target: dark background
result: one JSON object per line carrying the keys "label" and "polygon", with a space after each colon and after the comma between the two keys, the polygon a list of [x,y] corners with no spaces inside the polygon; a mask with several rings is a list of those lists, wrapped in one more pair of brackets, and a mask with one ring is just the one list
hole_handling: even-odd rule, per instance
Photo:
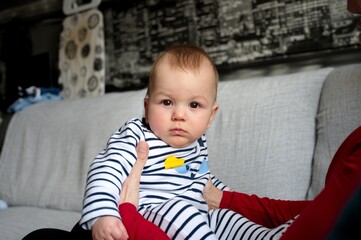
{"label": "dark background", "polygon": [[[227,0],[192,0],[186,1],[164,0],[125,1],[111,0],[103,0],[99,7],[104,16],[104,27],[106,54],[106,91],[121,91],[145,87],[152,62],[159,53],[171,44],[190,42],[202,46],[212,57],[220,72],[221,80],[240,79],[310,70],[328,66],[337,66],[360,61],[361,49],[357,43],[358,30],[356,25],[359,17],[346,12],[346,0],[310,0],[306,1],[274,0],[249,0],[245,1]],[[18,98],[16,86],[58,87],[58,61],[59,37],[62,30],[62,22],[65,16],[62,11],[62,0],[13,0],[0,2],[0,93],[2,110]]]}

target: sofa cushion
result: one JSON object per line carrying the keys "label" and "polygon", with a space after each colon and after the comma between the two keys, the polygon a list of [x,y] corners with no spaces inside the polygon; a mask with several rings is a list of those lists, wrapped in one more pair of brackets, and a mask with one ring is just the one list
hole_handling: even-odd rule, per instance
{"label": "sofa cushion", "polygon": [[312,180],[308,195],[308,199],[312,199],[320,192],[324,185],[326,173],[332,158],[343,141],[354,129],[361,125],[361,64],[347,65],[349,66],[340,67],[331,72],[325,81],[322,91],[319,110],[317,117],[317,141],[316,145],[313,165]]}
{"label": "sofa cushion", "polygon": [[1,239],[8,240],[19,240],[29,233],[35,230],[42,228],[56,228],[65,230],[70,231],[80,218],[80,213],[78,212],[64,211],[45,209],[30,207],[11,207],[11,208],[0,210],[0,227]]}
{"label": "sofa cushion", "polygon": [[319,70],[280,76],[246,80],[219,82],[218,102],[220,106],[218,114],[215,118],[213,124],[208,131],[208,144],[210,168],[214,175],[220,179],[227,185],[233,189],[249,193],[254,193],[275,198],[292,199],[305,199],[309,185],[311,173],[311,166],[315,141],[315,121],[322,84],[327,75],[332,69],[328,68]]}
{"label": "sofa cushion", "polygon": [[133,117],[141,117],[143,113],[143,99],[145,95],[145,90],[120,93],[114,93],[99,97],[93,97],[77,100],[66,100],[54,102],[40,103],[29,107],[13,116],[8,128],[0,161],[0,198],[6,201],[11,205],[46,207],[55,209],[76,210],[80,211],[82,207],[83,194],[88,170],[91,162],[98,153],[104,148],[109,137],[113,133],[128,120]]}

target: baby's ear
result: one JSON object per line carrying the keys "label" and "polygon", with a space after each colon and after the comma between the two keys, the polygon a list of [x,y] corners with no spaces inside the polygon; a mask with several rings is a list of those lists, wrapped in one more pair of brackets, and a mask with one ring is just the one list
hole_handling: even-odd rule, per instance
{"label": "baby's ear", "polygon": [[215,115],[216,115],[217,112],[219,108],[219,105],[216,103],[215,102],[212,108],[212,114],[209,120],[209,122],[207,128],[208,129],[210,127]]}
{"label": "baby's ear", "polygon": [[214,115],[215,115],[219,108],[219,105],[216,103],[214,103],[213,108]]}

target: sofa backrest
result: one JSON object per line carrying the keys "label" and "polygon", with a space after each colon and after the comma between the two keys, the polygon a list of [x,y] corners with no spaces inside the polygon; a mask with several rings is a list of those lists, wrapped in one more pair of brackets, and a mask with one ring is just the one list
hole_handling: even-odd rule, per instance
{"label": "sofa backrest", "polygon": [[212,172],[232,189],[258,195],[284,199],[305,199],[311,176],[311,167],[315,142],[315,120],[318,108],[320,94],[324,80],[333,68],[327,68],[318,70],[286,75],[245,80],[221,82],[219,85],[218,102],[220,106],[218,114],[215,119],[207,134],[210,166]]}
{"label": "sofa backrest", "polygon": [[143,101],[145,90],[118,93],[113,93],[98,97],[93,97],[77,100],[68,100],[40,103],[29,107],[13,116],[8,128],[0,161],[0,198],[12,205],[21,205],[47,207],[56,209],[81,210],[83,195],[87,173],[91,162],[98,153],[104,148],[109,137],[126,121],[135,116],[142,116]]}
{"label": "sofa backrest", "polygon": [[312,181],[307,198],[312,199],[321,191],[324,186],[326,173],[329,165],[338,148],[346,137],[355,129],[361,125],[361,64],[353,64],[337,68],[328,75],[324,83],[321,96],[319,110],[317,116],[317,140],[313,164]]}

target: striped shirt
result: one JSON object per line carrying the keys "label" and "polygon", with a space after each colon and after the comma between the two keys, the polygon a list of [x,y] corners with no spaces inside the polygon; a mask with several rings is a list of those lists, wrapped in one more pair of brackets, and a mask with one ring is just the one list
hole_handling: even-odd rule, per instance
{"label": "striped shirt", "polygon": [[[152,209],[169,200],[175,198],[185,200],[197,208],[206,220],[207,218],[207,205],[202,196],[203,189],[209,177],[208,162],[208,155],[205,134],[199,140],[184,148],[173,148],[161,140],[139,119],[131,119],[109,138],[106,148],[92,161],[87,177],[83,207],[80,223],[83,228],[90,230],[96,219],[102,216],[114,216],[120,218],[118,210],[119,196],[124,182],[132,168],[137,158],[136,147],[140,141],[146,141],[149,145],[149,155],[148,160],[143,170],[140,183],[139,210],[141,213]],[[168,169],[165,168],[165,160],[171,156],[184,159],[184,165],[179,167]]]}

